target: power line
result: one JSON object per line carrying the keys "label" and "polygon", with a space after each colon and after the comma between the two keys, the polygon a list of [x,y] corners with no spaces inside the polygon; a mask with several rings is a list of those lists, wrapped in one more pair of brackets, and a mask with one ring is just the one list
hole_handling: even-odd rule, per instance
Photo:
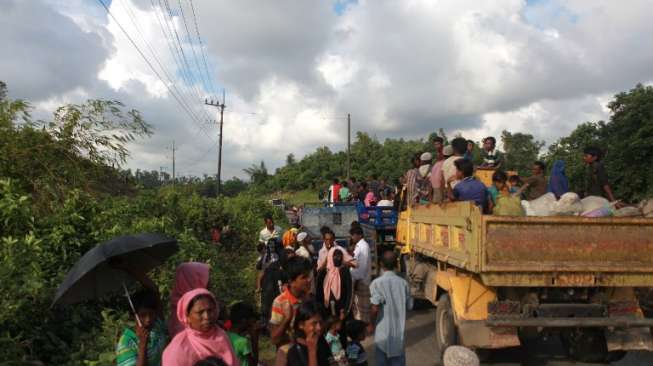
{"label": "power line", "polygon": [[[169,82],[178,94],[188,109],[192,111],[197,121],[201,120],[197,115],[192,109],[187,101],[185,100],[184,95],[178,88],[161,62],[159,57],[157,53],[146,39],[130,6],[126,0],[122,0],[122,5],[126,10],[128,15],[131,19],[131,21],[135,28],[137,33],[140,37],[142,42],[146,45],[152,56],[166,77]],[[208,135],[206,131],[204,132]]]}
{"label": "power line", "polygon": [[[146,63],[158,78],[162,82],[173,97],[177,102],[186,112],[191,119],[195,121],[194,116],[191,110],[187,108],[170,86],[166,83],[164,81],[160,74],[138,46],[122,25],[118,21],[112,13],[108,6],[101,0],[97,0],[107,12],[110,17],[111,17],[121,30]],[[199,123],[198,121],[195,122]]]}
{"label": "power line", "polygon": [[202,100],[202,97],[196,83],[195,78],[191,70],[192,69],[184,51],[183,44],[180,39],[177,31],[174,25],[172,10],[169,4],[168,0],[164,0],[164,3],[168,12],[168,15],[173,26],[171,27],[177,43],[181,52],[182,59],[188,73],[188,78],[196,92],[199,100]]}
{"label": "power line", "polygon": [[[169,47],[183,78],[185,81],[188,89],[194,91],[195,97],[200,103],[203,99],[203,96],[196,83],[181,42],[174,23],[174,16],[168,0],[158,0],[162,15],[163,20],[169,33],[163,32],[169,43]],[[205,109],[202,109],[203,112],[206,117],[210,119]]]}
{"label": "power line", "polygon": [[212,92],[217,95],[217,88],[215,87],[214,80],[212,79],[210,70],[208,66],[207,59],[205,53],[204,47],[200,33],[197,19],[194,6],[193,4],[193,0],[189,0],[190,5],[192,12],[195,28],[196,31],[201,53],[203,60],[204,65],[206,74],[212,88]]}
{"label": "power line", "polygon": [[191,52],[192,52],[193,59],[197,68],[198,73],[205,90],[208,90],[208,82],[202,73],[202,71],[195,49],[194,43],[192,40],[191,34],[188,25],[181,1],[182,0],[178,0],[179,9],[184,27],[186,31],[186,35],[189,43],[190,43]]}

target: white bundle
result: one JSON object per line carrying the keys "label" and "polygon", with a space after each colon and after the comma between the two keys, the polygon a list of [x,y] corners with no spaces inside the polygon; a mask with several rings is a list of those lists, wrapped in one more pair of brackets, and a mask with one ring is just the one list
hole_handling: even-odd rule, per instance
{"label": "white bundle", "polygon": [[554,204],[553,209],[553,214],[563,216],[570,216],[579,215],[583,210],[583,206],[578,194],[573,192],[569,192],[562,195],[560,199]]}
{"label": "white bundle", "polygon": [[548,193],[534,200],[530,201],[522,201],[522,206],[527,216],[552,216],[554,211],[554,207],[556,203],[556,199],[554,193]]}

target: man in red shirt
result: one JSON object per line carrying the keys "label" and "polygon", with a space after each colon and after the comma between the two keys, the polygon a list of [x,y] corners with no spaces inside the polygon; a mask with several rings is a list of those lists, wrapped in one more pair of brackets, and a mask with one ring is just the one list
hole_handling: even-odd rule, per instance
{"label": "man in red shirt", "polygon": [[340,197],[339,197],[341,186],[338,179],[337,178],[333,180],[333,183],[329,189],[329,202],[332,203],[340,202]]}

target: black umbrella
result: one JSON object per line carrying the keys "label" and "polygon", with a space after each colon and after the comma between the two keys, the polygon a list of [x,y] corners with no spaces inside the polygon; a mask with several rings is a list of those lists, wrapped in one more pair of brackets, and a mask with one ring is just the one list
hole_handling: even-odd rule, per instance
{"label": "black umbrella", "polygon": [[122,267],[136,268],[140,271],[147,272],[161,264],[168,258],[178,251],[177,240],[158,234],[138,234],[136,235],[118,237],[103,243],[88,251],[71,269],[58,289],[52,305],[59,304],[70,304],[102,296],[109,293],[122,290],[123,284],[129,284],[135,280],[124,271],[114,268],[109,264],[109,260],[119,260]]}

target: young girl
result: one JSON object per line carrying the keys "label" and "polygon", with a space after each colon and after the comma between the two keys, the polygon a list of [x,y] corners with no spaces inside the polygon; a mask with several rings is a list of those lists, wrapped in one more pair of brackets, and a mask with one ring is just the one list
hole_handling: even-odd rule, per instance
{"label": "young girl", "polygon": [[367,323],[359,320],[350,320],[347,324],[348,335],[350,339],[350,343],[346,351],[347,358],[349,362],[349,365],[366,366],[368,365],[367,359],[367,355],[364,348],[360,343],[365,340],[366,336]]}
{"label": "young girl", "polygon": [[310,300],[303,303],[298,310],[294,320],[294,333],[295,339],[287,353],[287,366],[329,366],[329,358],[332,356],[328,345],[323,336],[322,323],[323,319],[320,304],[313,300]]}
{"label": "young girl", "polygon": [[330,316],[327,325],[327,332],[324,338],[329,346],[332,358],[332,365],[344,366],[348,365],[346,354],[341,341],[341,336],[340,332],[342,331],[345,314],[343,310],[339,316]]}

